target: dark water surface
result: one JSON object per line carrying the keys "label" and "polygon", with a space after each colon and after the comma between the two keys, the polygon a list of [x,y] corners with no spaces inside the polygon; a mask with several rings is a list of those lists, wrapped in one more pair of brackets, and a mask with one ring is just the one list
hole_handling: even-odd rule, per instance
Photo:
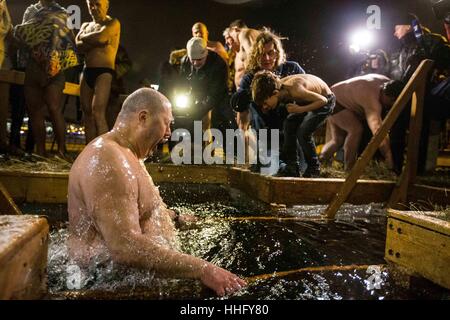
{"label": "dark water surface", "polygon": [[[250,277],[250,286],[230,298],[237,299],[337,299],[401,299],[424,298],[449,298],[448,292],[422,292],[404,289],[396,285],[387,269],[376,267],[385,264],[384,253],[386,230],[386,213],[381,205],[375,204],[360,206],[345,205],[338,214],[338,219],[334,222],[315,220],[324,210],[326,206],[300,206],[281,211],[274,211],[262,204],[248,198],[236,190],[214,185],[188,185],[184,186],[162,185],[160,189],[163,197],[171,208],[181,213],[197,215],[201,220],[179,231],[182,250],[187,253],[201,257],[243,277]],[[73,271],[68,261],[66,242],[67,236],[67,213],[65,205],[37,205],[23,204],[22,210],[28,213],[48,215],[52,228],[48,259],[49,289],[52,298],[91,299],[96,298],[117,299],[215,299],[213,293],[193,280],[163,280],[154,278],[153,273],[135,270],[124,271],[113,264],[103,264],[93,271],[82,290],[74,291],[69,281]],[[279,277],[282,272],[288,273]],[[368,270],[367,266],[375,266]]]}

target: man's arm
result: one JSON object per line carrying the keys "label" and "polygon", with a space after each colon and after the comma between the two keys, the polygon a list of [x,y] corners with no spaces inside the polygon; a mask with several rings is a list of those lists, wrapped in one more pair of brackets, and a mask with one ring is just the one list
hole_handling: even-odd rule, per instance
{"label": "man's arm", "polygon": [[[90,210],[96,226],[111,253],[113,260],[130,266],[153,270],[161,275],[170,277],[199,279],[207,286],[215,290],[217,294],[223,295],[227,286],[233,281],[237,281],[236,276],[206,261],[171,249],[159,243],[152,238],[144,234],[139,221],[138,192],[138,186],[136,181],[129,178],[127,171],[123,166],[123,161],[128,161],[123,156],[113,151],[104,149],[99,157],[98,165],[91,170],[92,174],[86,179],[82,180],[82,192],[90,197],[86,205]],[[110,187],[105,189],[105,183]]]}
{"label": "man's arm", "polygon": [[101,27],[100,30],[87,33],[86,30],[79,36],[79,40],[83,41],[83,42],[95,47],[100,47],[108,45],[111,41],[111,39],[118,35],[120,31],[120,23],[117,19],[113,19],[110,23]]}
{"label": "man's arm", "polygon": [[90,50],[93,47],[79,38],[85,33],[85,30],[89,24],[90,23],[83,23],[78,34],[77,35],[75,39],[76,45],[79,51],[85,52]]}
{"label": "man's arm", "polygon": [[[373,135],[377,133],[381,126],[383,121],[381,115],[382,106],[378,99],[371,99],[373,100],[368,102],[368,106],[365,110],[366,119],[369,127]],[[387,136],[380,145],[379,149],[382,154],[389,169],[392,169],[394,165],[393,162],[392,152],[391,152],[389,136]]]}
{"label": "man's arm", "polygon": [[218,41],[214,43],[214,50],[227,64],[228,60],[228,54],[225,48],[222,44],[222,43]]}
{"label": "man's arm", "polygon": [[0,37],[4,37],[10,32],[11,28],[12,28],[10,15],[5,1],[2,5],[1,3],[0,6],[3,6],[2,11],[3,9],[2,15],[0,18],[1,19],[0,24]]}

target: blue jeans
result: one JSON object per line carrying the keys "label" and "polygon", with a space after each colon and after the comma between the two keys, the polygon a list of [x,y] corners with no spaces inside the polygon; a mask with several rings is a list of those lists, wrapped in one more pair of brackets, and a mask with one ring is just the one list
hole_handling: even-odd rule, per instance
{"label": "blue jeans", "polygon": [[314,132],[321,126],[324,124],[327,118],[333,111],[336,101],[334,95],[329,97],[330,103],[319,109],[307,113],[297,114],[290,114],[284,122],[284,143],[282,149],[281,160],[289,166],[299,167],[302,168],[306,167],[306,170],[317,169],[321,166],[320,165],[316,151],[316,146],[313,137]]}

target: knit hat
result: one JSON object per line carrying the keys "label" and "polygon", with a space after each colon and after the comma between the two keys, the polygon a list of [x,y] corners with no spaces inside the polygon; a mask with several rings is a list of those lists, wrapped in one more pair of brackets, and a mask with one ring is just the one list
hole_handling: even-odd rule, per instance
{"label": "knit hat", "polygon": [[187,46],[187,53],[190,59],[192,60],[203,59],[207,54],[207,45],[206,41],[202,38],[198,37],[192,37],[188,42],[186,48]]}
{"label": "knit hat", "polygon": [[395,21],[394,21],[396,25],[411,25],[413,20],[419,20],[418,18],[415,14],[411,13],[409,13],[403,14],[405,13],[398,15]]}

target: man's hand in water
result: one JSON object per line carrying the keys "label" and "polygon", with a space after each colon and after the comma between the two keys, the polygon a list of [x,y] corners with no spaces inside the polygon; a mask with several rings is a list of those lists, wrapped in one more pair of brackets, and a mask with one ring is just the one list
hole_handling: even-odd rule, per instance
{"label": "man's hand in water", "polygon": [[209,263],[204,269],[200,279],[204,285],[215,291],[217,295],[222,296],[226,294],[229,295],[236,292],[240,290],[248,284],[246,282],[235,275],[226,270]]}
{"label": "man's hand in water", "polygon": [[177,222],[182,226],[188,225],[188,224],[197,222],[199,219],[199,218],[193,215],[192,215],[183,214],[178,216],[178,220]]}

